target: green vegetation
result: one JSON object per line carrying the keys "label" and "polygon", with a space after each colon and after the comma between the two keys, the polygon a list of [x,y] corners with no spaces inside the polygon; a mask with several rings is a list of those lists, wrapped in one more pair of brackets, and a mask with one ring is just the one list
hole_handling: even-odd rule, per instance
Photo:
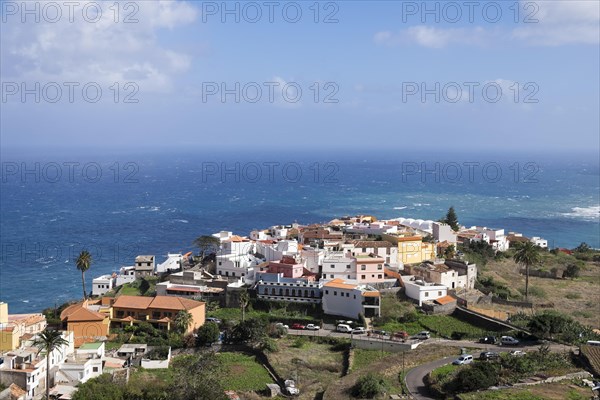
{"label": "green vegetation", "polygon": [[515,356],[504,353],[497,362],[482,362],[476,361],[472,364],[463,366],[444,366],[433,371],[427,378],[432,390],[442,397],[454,394],[486,389],[491,386],[515,383],[521,379],[538,374],[545,376],[556,376],[571,372],[576,369],[568,358],[561,354],[551,353],[548,346],[540,346],[539,350],[520,356]]}
{"label": "green vegetation", "polygon": [[525,266],[526,273],[525,292],[525,298],[527,302],[529,298],[529,277],[530,267],[537,264],[541,262],[540,250],[539,246],[536,245],[531,242],[527,241],[528,242],[521,243],[516,247],[516,251],[513,256],[514,261],[519,264]]}
{"label": "green vegetation", "polygon": [[156,285],[159,279],[158,277],[143,277],[145,278],[138,279],[133,282],[129,283],[123,285],[106,293],[105,296],[109,297],[113,297],[117,295],[146,296],[156,296]]}
{"label": "green vegetation", "polygon": [[217,324],[213,322],[207,322],[201,327],[197,330],[196,346],[202,346],[209,345],[218,341],[220,334],[219,328]]}
{"label": "green vegetation", "polygon": [[154,328],[149,322],[142,322],[131,326],[127,326],[121,330],[117,329],[112,330],[112,333],[116,334],[116,339],[113,340],[117,343],[145,343],[151,346],[170,346],[173,348],[180,348],[184,346],[183,338],[181,334],[172,331],[170,332]]}
{"label": "green vegetation", "polygon": [[424,330],[427,330],[441,337],[458,339],[465,338],[476,338],[487,335],[489,331],[484,329],[451,315],[428,315],[416,313],[408,313],[397,321],[382,322],[390,319],[374,319],[374,325],[378,328],[392,333],[400,331],[404,331],[412,335]]}
{"label": "green vegetation", "polygon": [[391,354],[392,353],[386,352],[382,352],[378,350],[374,350],[354,349],[353,354],[354,352],[353,361],[351,368],[354,371],[367,367],[376,361]]}
{"label": "green vegetation", "polygon": [[527,326],[531,333],[539,338],[556,340],[572,344],[578,344],[583,343],[588,340],[600,340],[600,335],[594,332],[592,327],[583,325],[576,321],[574,321],[572,317],[553,310],[548,310],[529,317],[527,317]]}
{"label": "green vegetation", "polygon": [[439,221],[447,224],[455,231],[459,231],[460,227],[459,225],[457,216],[453,206],[451,206],[448,210],[446,216],[442,219]]}
{"label": "green vegetation", "polygon": [[360,377],[356,383],[352,388],[351,393],[353,397],[365,399],[366,398],[371,399],[385,392],[387,388],[385,380],[378,374],[369,373]]}
{"label": "green vegetation", "polygon": [[90,268],[93,261],[90,253],[86,250],[82,250],[75,261],[76,267],[81,273],[83,293],[83,299],[85,300],[87,297],[85,282],[85,272]]}
{"label": "green vegetation", "polygon": [[197,238],[193,241],[193,244],[198,247],[200,251],[199,255],[203,258],[207,255],[216,253],[219,248],[220,244],[220,240],[214,236],[208,235],[204,235]]}
{"label": "green vegetation", "polygon": [[560,400],[586,400],[590,398],[590,394],[589,387],[581,385],[580,383],[575,381],[566,380],[564,381],[548,384],[544,384],[527,387],[502,390],[481,391],[474,393],[467,393],[458,395],[456,399],[463,400],[547,400],[551,399]]}
{"label": "green vegetation", "polygon": [[73,395],[73,400],[166,400],[174,398],[181,400],[225,400],[224,390],[221,384],[220,376],[223,371],[223,367],[215,356],[210,354],[180,356],[173,359],[172,368],[165,370],[147,370],[139,369],[134,372],[126,384],[115,381],[112,375],[104,374],[97,378],[92,379],[83,384],[78,385],[78,391]]}
{"label": "green vegetation", "polygon": [[[50,330],[47,328],[40,333],[38,337],[34,340],[33,345],[38,348],[40,352],[44,352],[47,356],[46,357],[46,382],[50,382],[49,378],[50,374],[50,355],[53,351],[69,344],[67,340],[62,337],[62,333],[56,330]],[[46,385],[46,399],[50,399],[49,398],[50,385]]]}
{"label": "green vegetation", "polygon": [[265,389],[266,385],[273,382],[265,367],[257,362],[255,357],[238,353],[218,353],[217,358],[222,366],[224,375],[228,378],[223,380],[223,388],[226,390],[251,391],[259,391]]}
{"label": "green vegetation", "polygon": [[495,296],[507,300],[512,297],[512,293],[508,286],[502,283],[496,281],[493,277],[480,275],[477,280],[475,284],[475,288],[485,293],[493,292]]}

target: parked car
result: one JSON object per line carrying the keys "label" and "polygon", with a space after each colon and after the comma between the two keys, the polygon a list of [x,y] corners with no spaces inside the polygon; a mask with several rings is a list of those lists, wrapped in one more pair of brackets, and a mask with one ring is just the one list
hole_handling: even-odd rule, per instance
{"label": "parked car", "polygon": [[222,323],[221,322],[221,320],[217,318],[211,317],[207,317],[206,320],[206,322],[212,322],[218,324]]}
{"label": "parked car", "polygon": [[366,332],[365,328],[361,327],[357,327],[359,328],[354,328],[351,333],[354,334],[365,334]]}
{"label": "parked car", "polygon": [[520,350],[512,350],[509,354],[512,356],[518,356],[518,357],[526,355],[525,354],[525,352]]}
{"label": "parked car", "polygon": [[420,332],[414,336],[416,338],[414,339],[425,340],[430,338],[430,332],[428,331],[424,331]]}
{"label": "parked car", "polygon": [[316,325],[312,324],[307,324],[309,325],[306,325],[305,329],[308,330],[313,330],[315,331],[320,329],[320,327]]}
{"label": "parked car", "polygon": [[395,332],[393,335],[394,338],[405,340],[405,339],[409,338],[409,334],[407,332],[403,331],[398,331],[400,332]]}
{"label": "parked car", "polygon": [[510,336],[502,336],[500,341],[502,345],[518,345],[520,341]]}
{"label": "parked car", "polygon": [[499,354],[495,352],[485,351],[487,352],[481,352],[480,355],[479,359],[482,360],[494,360],[499,358]]}
{"label": "parked car", "polygon": [[488,336],[479,339],[479,343],[490,344],[494,344],[497,342],[497,338],[494,336]]}
{"label": "parked car", "polygon": [[286,329],[286,330],[289,329],[289,326],[284,324],[280,322],[279,322],[275,324],[275,327],[279,328],[280,327]]}
{"label": "parked car", "polygon": [[371,333],[372,335],[387,336],[390,334],[386,331],[382,330],[373,330]]}
{"label": "parked car", "polygon": [[469,364],[473,362],[473,356],[471,355],[462,355],[451,363],[454,365],[460,365]]}
{"label": "parked car", "polygon": [[303,325],[299,323],[295,323],[291,325],[291,329],[302,330],[304,330],[306,327]]}
{"label": "parked car", "polygon": [[349,325],[345,324],[338,324],[336,328],[336,331],[344,333],[350,333],[352,332],[352,328]]}

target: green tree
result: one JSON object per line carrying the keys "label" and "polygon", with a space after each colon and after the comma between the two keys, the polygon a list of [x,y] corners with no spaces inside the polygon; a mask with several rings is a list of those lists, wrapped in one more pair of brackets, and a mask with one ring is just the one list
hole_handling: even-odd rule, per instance
{"label": "green tree", "polygon": [[124,395],[125,387],[119,386],[113,382],[112,375],[108,373],[104,373],[98,377],[91,379],[84,383],[77,386],[78,390],[73,395],[72,400],[104,400],[108,399],[115,400],[124,400]]}
{"label": "green tree", "polygon": [[576,264],[569,264],[566,268],[566,269],[563,275],[566,277],[573,278],[579,277],[581,269],[581,266]]}
{"label": "green tree", "polygon": [[[475,363],[468,367],[459,371],[454,379],[448,384],[455,390],[449,390],[455,392],[470,392],[478,390],[485,389],[498,384],[499,372],[495,363]],[[517,357],[511,357],[516,359]]]}
{"label": "green tree", "polygon": [[245,343],[250,344],[261,343],[267,335],[268,329],[268,319],[264,318],[251,318],[236,325],[228,334],[226,338],[227,342],[232,343]]}
{"label": "green tree", "polygon": [[351,392],[354,397],[361,398],[367,398],[371,399],[385,392],[386,388],[385,381],[379,376],[372,373],[367,373],[367,374],[359,378],[354,386],[352,387]]}
{"label": "green tree", "polygon": [[81,273],[82,277],[83,299],[85,300],[87,297],[85,283],[85,272],[91,267],[92,261],[92,257],[90,253],[86,250],[82,250],[76,260],[76,267]]}
{"label": "green tree", "polygon": [[440,221],[449,225],[454,231],[458,231],[460,228],[457,216],[453,206],[451,206],[448,210],[446,216]]}
{"label": "green tree", "polygon": [[444,258],[447,259],[452,259],[455,257],[456,251],[455,246],[452,244],[446,248],[444,252]]}
{"label": "green tree", "polygon": [[204,235],[195,239],[193,243],[195,245],[199,248],[200,252],[199,254],[203,259],[206,254],[216,253],[220,246],[220,240],[213,236],[208,235]]}
{"label": "green tree", "polygon": [[580,252],[583,253],[587,252],[591,250],[590,246],[585,242],[583,242],[573,250],[576,252]]}
{"label": "green tree", "polygon": [[41,332],[37,338],[33,342],[34,346],[38,348],[38,353],[44,350],[46,358],[46,399],[49,399],[50,381],[50,358],[53,351],[69,344],[67,340],[63,338],[61,332],[54,330],[50,330],[46,328],[45,330]]}
{"label": "green tree", "polygon": [[180,333],[186,333],[189,327],[192,323],[193,321],[193,317],[189,312],[185,310],[180,310],[175,317],[174,322],[175,329]]}
{"label": "green tree", "polygon": [[529,274],[531,266],[537,264],[541,261],[541,256],[539,252],[539,247],[531,242],[527,241],[518,245],[515,253],[513,257],[514,261],[521,265],[525,266],[526,273],[525,294],[526,301],[528,301],[529,295]]}
{"label": "green tree", "polygon": [[245,319],[245,313],[250,301],[250,297],[248,292],[246,289],[242,289],[239,296],[239,302],[241,310],[242,323]]}
{"label": "green tree", "polygon": [[197,330],[196,346],[202,346],[214,343],[219,340],[220,333],[219,328],[217,324],[213,322],[207,322]]}
{"label": "green tree", "polygon": [[210,353],[205,353],[198,355],[188,355],[176,357],[172,364],[176,378],[174,381],[171,398],[179,400],[223,400],[227,399],[222,384],[223,368],[214,354]]}

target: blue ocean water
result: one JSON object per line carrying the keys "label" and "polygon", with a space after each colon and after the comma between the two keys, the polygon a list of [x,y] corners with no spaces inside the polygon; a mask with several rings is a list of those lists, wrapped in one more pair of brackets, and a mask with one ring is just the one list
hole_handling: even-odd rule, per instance
{"label": "blue ocean water", "polygon": [[536,160],[532,157],[457,157],[378,154],[307,152],[254,153],[201,152],[194,154],[170,151],[165,154],[151,154],[45,157],[25,154],[3,156],[0,198],[1,241],[0,274],[0,300],[8,302],[11,313],[39,311],[43,308],[81,297],[81,280],[73,260],[81,249],[89,249],[95,261],[86,276],[89,291],[94,276],[117,271],[121,265],[130,265],[137,254],[155,254],[160,263],[168,252],[193,251],[192,240],[198,236],[228,229],[244,236],[254,229],[277,224],[323,222],[342,215],[372,214],[382,218],[403,217],[438,219],[453,205],[461,223],[502,228],[548,239],[551,246],[573,247],[584,241],[595,247],[600,247],[600,173],[597,159],[552,157]]}

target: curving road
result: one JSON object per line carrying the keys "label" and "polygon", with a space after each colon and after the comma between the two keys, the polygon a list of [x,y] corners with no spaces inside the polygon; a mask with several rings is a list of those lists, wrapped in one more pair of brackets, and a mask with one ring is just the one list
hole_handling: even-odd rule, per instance
{"label": "curving road", "polygon": [[[437,398],[431,396],[424,382],[425,376],[435,369],[450,363],[458,357],[458,355],[449,357],[433,361],[419,366],[412,369],[406,374],[405,379],[406,385],[410,394],[417,400],[434,400]],[[512,350],[519,350],[524,351],[537,349],[540,344],[532,344],[523,346],[506,346],[490,345],[466,341],[442,340],[431,339],[424,342],[424,344],[429,343],[459,347],[479,348],[482,351],[504,352]],[[555,352],[570,351],[576,349],[576,347],[562,345],[554,343],[548,343],[550,350]],[[471,352],[475,359],[479,356],[475,352]]]}

